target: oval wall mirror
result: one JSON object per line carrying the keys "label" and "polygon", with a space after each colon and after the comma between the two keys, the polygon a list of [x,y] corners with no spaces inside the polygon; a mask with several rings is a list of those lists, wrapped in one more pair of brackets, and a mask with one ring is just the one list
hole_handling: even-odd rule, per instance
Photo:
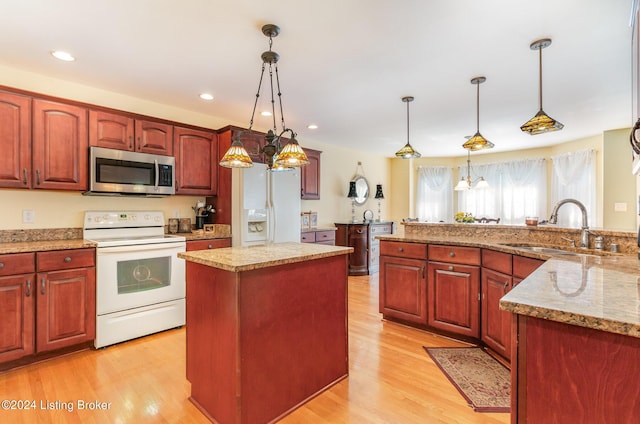
{"label": "oval wall mirror", "polygon": [[353,199],[356,205],[360,206],[365,203],[369,196],[369,186],[367,181],[364,176],[357,175],[351,180],[355,182],[356,188],[357,197]]}

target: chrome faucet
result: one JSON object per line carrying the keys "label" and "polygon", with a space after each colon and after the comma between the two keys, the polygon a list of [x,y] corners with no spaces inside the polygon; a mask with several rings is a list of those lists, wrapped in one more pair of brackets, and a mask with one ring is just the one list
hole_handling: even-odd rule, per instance
{"label": "chrome faucet", "polygon": [[550,217],[548,221],[549,224],[556,224],[558,211],[561,206],[567,203],[572,203],[576,205],[580,208],[582,215],[582,229],[580,241],[580,248],[589,248],[589,231],[588,226],[587,211],[585,206],[579,201],[571,198],[567,198],[560,201],[555,205],[553,209]]}

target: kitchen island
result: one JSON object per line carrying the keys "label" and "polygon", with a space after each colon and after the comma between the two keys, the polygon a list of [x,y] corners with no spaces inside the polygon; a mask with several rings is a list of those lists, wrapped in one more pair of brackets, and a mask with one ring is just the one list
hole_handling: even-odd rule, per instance
{"label": "kitchen island", "polygon": [[[492,268],[503,268],[496,282],[504,282],[505,295],[500,289],[493,297],[499,300],[500,310],[511,313],[506,327],[510,329],[511,391],[511,423],[609,423],[636,422],[640,414],[640,331],[640,272],[635,233],[606,232],[606,243],[618,243],[624,255],[603,250],[570,248],[563,237],[577,239],[580,229],[574,229],[488,225],[458,225],[411,223],[405,225],[404,236],[380,236],[381,241],[388,243],[389,251],[420,258],[412,268],[407,267],[405,282],[419,281],[424,293],[424,266],[444,261],[453,263],[439,272],[463,274],[457,263],[481,264],[481,297],[469,296],[469,300],[482,298],[481,311],[486,314],[485,294],[489,296],[494,285],[488,276],[497,275]],[[397,309],[381,303],[389,312],[402,312],[404,320],[413,319],[428,323],[427,318],[433,316],[432,306],[444,310],[437,296],[425,309],[421,301],[418,309],[410,300],[394,293],[388,302]],[[539,265],[516,283],[516,258],[519,263],[522,258],[537,260]],[[437,294],[437,275],[429,273],[429,282]],[[485,258],[496,258],[498,253],[506,261],[485,263]],[[446,258],[436,255],[444,244],[448,247]],[[481,330],[494,321],[481,319]],[[437,249],[427,251],[424,246],[433,246]],[[384,279],[381,272],[381,297]],[[510,281],[508,269],[512,269],[513,276]],[[476,252],[475,256],[458,254]],[[396,259],[392,264],[403,264]],[[478,310],[469,308],[474,315]]]}
{"label": "kitchen island", "polygon": [[348,376],[347,269],[347,257],[352,248],[303,243],[278,243],[251,247],[236,247],[180,253],[179,257],[186,259],[187,299],[187,378],[191,384],[191,401],[211,420],[218,423],[257,423],[274,422],[310,399]]}

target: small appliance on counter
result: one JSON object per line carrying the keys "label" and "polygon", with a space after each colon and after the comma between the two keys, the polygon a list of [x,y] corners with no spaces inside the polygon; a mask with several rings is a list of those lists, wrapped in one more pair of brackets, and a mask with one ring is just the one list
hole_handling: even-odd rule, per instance
{"label": "small appliance on counter", "polygon": [[195,229],[198,230],[203,229],[205,223],[213,223],[211,218],[215,211],[212,205],[205,205],[205,203],[199,200],[194,207],[192,207],[196,215],[196,220]]}

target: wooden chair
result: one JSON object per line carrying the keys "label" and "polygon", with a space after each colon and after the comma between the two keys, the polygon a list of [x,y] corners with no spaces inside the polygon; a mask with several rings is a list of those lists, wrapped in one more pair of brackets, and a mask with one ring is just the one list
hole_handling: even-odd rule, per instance
{"label": "wooden chair", "polygon": [[500,218],[489,218],[483,217],[481,218],[476,218],[475,221],[477,223],[489,223],[494,222],[497,224],[501,223],[500,222]]}

